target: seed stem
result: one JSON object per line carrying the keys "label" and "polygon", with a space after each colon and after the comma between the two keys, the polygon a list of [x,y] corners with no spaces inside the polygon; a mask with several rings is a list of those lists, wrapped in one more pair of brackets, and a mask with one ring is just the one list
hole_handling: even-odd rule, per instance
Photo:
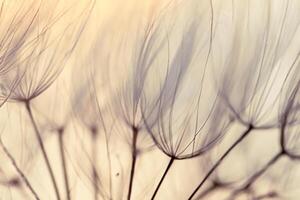
{"label": "seed stem", "polygon": [[133,182],[135,170],[137,155],[137,150],[136,146],[137,144],[138,130],[137,128],[133,126],[132,129],[133,136],[132,139],[132,159],[130,175],[129,185],[128,192],[127,200],[130,200],[131,198]]}
{"label": "seed stem", "polygon": [[38,143],[41,149],[44,160],[48,171],[50,176],[55,193],[57,200],[61,200],[57,184],[53,171],[53,170],[50,163],[45,147],[36,123],[34,119],[29,101],[26,101],[25,103],[26,109],[30,118],[32,124],[35,132]]}
{"label": "seed stem", "polygon": [[192,200],[192,199],[196,194],[198,191],[208,179],[218,167],[223,161],[230,153],[231,151],[235,149],[235,147],[245,139],[249,134],[252,131],[253,127],[254,126],[250,125],[249,126],[243,133],[228,149],[219,159],[213,166],[205,176],[193,192],[189,197],[188,200]]}
{"label": "seed stem", "polygon": [[169,162],[166,169],[165,169],[164,173],[159,182],[159,183],[156,188],[151,198],[151,200],[154,200],[156,196],[156,194],[157,194],[159,190],[161,185],[169,171],[174,162],[175,158],[173,157],[172,157]]}

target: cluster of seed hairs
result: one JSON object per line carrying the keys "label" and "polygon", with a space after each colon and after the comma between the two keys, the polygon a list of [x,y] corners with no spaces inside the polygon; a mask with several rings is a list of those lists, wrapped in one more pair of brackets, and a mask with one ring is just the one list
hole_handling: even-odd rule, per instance
{"label": "cluster of seed hairs", "polygon": [[[20,150],[26,152],[28,163],[36,163],[36,171],[44,171],[43,176],[48,178],[38,180],[34,175],[35,171],[27,167],[20,161],[8,139],[10,134],[1,118],[0,148],[6,164],[0,167],[0,188],[12,189],[18,196],[10,195],[11,199],[92,199],[96,200],[143,199],[184,199],[188,200],[209,199],[233,200],[242,198],[254,200],[271,199],[293,199],[291,187],[300,186],[300,178],[289,176],[297,170],[300,152],[300,0],[249,0],[245,1],[219,0],[209,0],[163,1],[142,9],[137,2],[133,3],[141,13],[133,9],[127,12],[119,12],[119,6],[108,19],[99,20],[98,15],[105,3],[101,1],[76,2],[71,0],[48,2],[41,0],[13,2],[2,0],[0,10],[0,108],[8,113],[3,121],[17,121],[10,116],[19,114],[22,137],[31,139]],[[276,139],[265,147],[272,157],[265,156],[259,151],[253,159],[251,142],[258,142],[258,136],[277,134]],[[276,166],[286,172],[281,174],[271,171]],[[223,167],[229,159],[233,162],[229,168]],[[185,169],[175,170],[183,162]],[[12,176],[9,168],[6,163],[15,171]],[[161,163],[164,158],[168,160],[167,165]],[[295,193],[296,199],[300,198],[300,193]],[[259,187],[267,183],[263,191]],[[239,168],[247,164],[247,169]],[[157,166],[161,167],[157,176]],[[23,134],[23,128],[29,133]]]}

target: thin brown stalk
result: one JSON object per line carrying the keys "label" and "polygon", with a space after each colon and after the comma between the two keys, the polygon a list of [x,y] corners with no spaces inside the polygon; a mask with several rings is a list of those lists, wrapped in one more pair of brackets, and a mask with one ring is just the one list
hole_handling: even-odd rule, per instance
{"label": "thin brown stalk", "polygon": [[175,159],[176,158],[172,157],[169,162],[166,169],[165,169],[164,173],[159,182],[159,183],[156,188],[151,198],[151,200],[154,200],[160,188],[160,187],[169,171],[175,160]]}
{"label": "thin brown stalk", "polygon": [[39,131],[36,123],[34,119],[29,101],[26,101],[25,103],[26,109],[30,118],[32,124],[35,132],[38,143],[41,149],[44,160],[48,171],[50,176],[55,193],[56,197],[57,200],[61,200],[57,183],[55,178],[54,173],[49,160],[48,155],[45,148],[41,135]]}
{"label": "thin brown stalk", "polygon": [[132,127],[132,131],[133,135],[132,140],[132,159],[130,175],[129,185],[128,192],[127,200],[130,200],[131,198],[133,182],[135,170],[137,155],[137,146],[136,148],[137,143],[138,133],[138,129],[136,127]]}
{"label": "thin brown stalk", "polygon": [[202,180],[199,184],[194,190],[192,194],[189,196],[188,200],[192,200],[194,196],[195,196],[198,191],[208,179],[218,167],[223,161],[230,153],[231,151],[235,149],[235,147],[243,141],[249,134],[253,129],[253,127],[254,126],[250,125],[249,126],[245,132],[231,145],[228,149],[218,160],[209,171]]}

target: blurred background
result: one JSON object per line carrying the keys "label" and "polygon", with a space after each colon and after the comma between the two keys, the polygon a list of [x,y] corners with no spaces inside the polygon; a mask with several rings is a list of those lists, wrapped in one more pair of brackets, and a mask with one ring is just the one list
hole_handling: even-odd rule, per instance
{"label": "blurred background", "polygon": [[[52,167],[61,199],[115,199],[128,199],[128,191],[132,166],[132,155],[136,156],[135,168],[130,199],[150,199],[170,160],[174,157],[174,162],[162,183],[155,199],[187,199],[213,165],[250,125],[256,126],[247,137],[235,147],[199,190],[194,199],[228,200],[235,199],[300,199],[300,161],[283,156],[259,177],[249,189],[232,196],[251,177],[281,150],[282,119],[291,103],[288,95],[293,92],[298,79],[300,36],[300,2],[296,0],[265,1],[253,0],[240,1],[230,0],[187,0],[180,1],[158,0],[111,0],[79,1],[71,0],[46,2],[38,1],[2,0],[1,4],[0,27],[1,54],[0,81],[3,104],[0,110],[1,149],[0,154],[0,199],[26,200],[34,198],[15,166],[22,172],[40,199],[58,199],[36,134],[40,135]],[[297,130],[293,128],[287,147],[296,154],[299,147]],[[133,139],[135,128],[138,132],[137,142]],[[66,189],[66,171],[68,178],[68,193]],[[28,111],[29,104],[34,122]],[[287,80],[294,83],[286,87]],[[298,125],[293,121],[291,126]]]}

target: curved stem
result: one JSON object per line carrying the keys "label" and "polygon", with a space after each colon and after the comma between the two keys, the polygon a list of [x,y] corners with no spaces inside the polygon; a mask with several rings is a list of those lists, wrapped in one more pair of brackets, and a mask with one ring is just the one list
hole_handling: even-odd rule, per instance
{"label": "curved stem", "polygon": [[245,132],[231,145],[228,149],[218,160],[209,171],[202,180],[199,184],[194,190],[192,194],[189,196],[188,200],[190,200],[195,196],[198,191],[202,186],[208,179],[212,174],[218,167],[222,162],[238,144],[242,142],[249,134],[252,131],[253,127],[254,126],[250,125],[249,126]]}
{"label": "curved stem", "polygon": [[35,198],[36,200],[40,200],[40,199],[36,192],[33,188],[29,181],[25,175],[22,171],[17,164],[15,160],[8,150],[4,145],[1,139],[0,140],[0,145],[2,149],[11,162],[14,167],[19,175],[20,175],[21,179],[25,182],[26,187],[30,190],[32,194]]}
{"label": "curved stem", "polygon": [[67,200],[71,200],[70,191],[68,175],[67,171],[67,167],[65,155],[64,148],[63,149],[64,143],[63,137],[64,133],[64,129],[60,129],[58,130],[59,148],[61,157],[63,172],[65,187],[67,198]]}
{"label": "curved stem", "polygon": [[48,171],[52,182],[57,200],[59,200],[61,199],[60,196],[56,180],[47,154],[45,147],[36,123],[32,114],[31,106],[30,105],[29,101],[27,101],[26,103],[25,101],[26,109],[27,111],[34,129],[38,143],[41,149],[44,160]]}
{"label": "curved stem", "polygon": [[156,195],[159,190],[160,187],[162,183],[169,171],[175,159],[172,157],[169,162],[167,167],[164,172],[164,173],[159,182],[159,183],[156,188],[151,198],[151,200],[154,200]]}
{"label": "curved stem", "polygon": [[135,170],[136,161],[137,157],[137,151],[136,144],[137,146],[138,129],[136,127],[132,127],[133,136],[132,139],[132,159],[130,175],[129,186],[128,191],[127,200],[129,200],[131,199],[132,189],[133,182]]}

